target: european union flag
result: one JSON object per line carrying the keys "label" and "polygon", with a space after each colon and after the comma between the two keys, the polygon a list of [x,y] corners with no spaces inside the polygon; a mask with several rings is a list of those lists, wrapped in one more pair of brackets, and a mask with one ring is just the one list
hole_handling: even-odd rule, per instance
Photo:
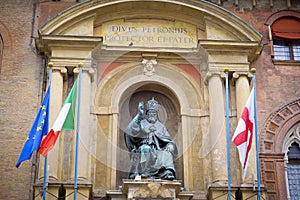
{"label": "european union flag", "polygon": [[28,160],[31,158],[33,151],[37,151],[39,149],[43,136],[47,134],[48,132],[48,123],[49,105],[50,87],[49,87],[43,100],[31,129],[29,133],[18,161],[16,164],[17,169],[23,161]]}

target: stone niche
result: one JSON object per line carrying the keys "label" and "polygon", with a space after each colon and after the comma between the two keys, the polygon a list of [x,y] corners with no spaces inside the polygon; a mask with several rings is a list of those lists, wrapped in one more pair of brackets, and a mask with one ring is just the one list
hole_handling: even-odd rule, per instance
{"label": "stone niche", "polygon": [[118,190],[111,190],[107,191],[107,197],[111,200],[121,200],[125,199],[132,200],[147,200],[154,199],[159,200],[184,199],[189,200],[187,199],[192,199],[193,195],[191,192],[182,191],[182,185],[181,181],[177,180],[171,181],[164,180],[160,180],[153,179],[155,180],[148,179],[134,180],[124,179],[122,183],[122,187]]}

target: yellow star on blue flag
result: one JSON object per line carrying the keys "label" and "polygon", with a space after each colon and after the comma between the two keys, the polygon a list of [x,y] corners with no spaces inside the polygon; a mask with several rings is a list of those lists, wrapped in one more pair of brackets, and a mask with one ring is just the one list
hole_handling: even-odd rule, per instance
{"label": "yellow star on blue flag", "polygon": [[17,161],[16,165],[17,169],[23,161],[28,160],[31,158],[33,151],[37,151],[39,149],[43,136],[47,134],[48,132],[48,121],[49,107],[50,87],[49,87],[46,93],[42,103],[38,111],[37,115],[30,131],[26,140],[18,161]]}

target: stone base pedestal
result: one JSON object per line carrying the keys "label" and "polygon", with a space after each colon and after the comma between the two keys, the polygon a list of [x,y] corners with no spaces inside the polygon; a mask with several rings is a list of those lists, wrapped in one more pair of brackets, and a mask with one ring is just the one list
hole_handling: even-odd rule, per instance
{"label": "stone base pedestal", "polygon": [[[74,183],[72,182],[58,181],[49,181],[48,183],[46,195],[46,199],[49,200],[56,200],[59,198],[63,198],[66,200],[73,200],[74,198]],[[83,182],[79,182],[78,184],[77,195],[77,200],[88,200],[91,195],[92,188],[92,184]],[[36,196],[35,200],[42,200],[43,198],[43,184],[39,182],[34,187],[35,196]]]}
{"label": "stone base pedestal", "polygon": [[[57,200],[57,198],[59,195],[59,190],[61,186],[62,185],[56,184],[52,185],[47,187],[46,198],[48,200]],[[34,190],[35,200],[43,200],[43,184],[36,184],[38,185],[34,185]]]}
{"label": "stone base pedestal", "polygon": [[123,180],[122,189],[120,190],[113,190],[107,191],[107,197],[111,200],[146,200],[155,199],[160,200],[165,199],[163,200],[174,199],[184,199],[188,200],[192,198],[194,194],[187,192],[181,192],[181,181],[154,180],[146,179],[140,180]]}
{"label": "stone base pedestal", "polygon": [[[257,200],[257,192],[258,191],[254,190],[253,186],[232,186],[231,189],[231,195],[232,199],[242,199],[253,200]],[[210,186],[208,190],[208,200],[218,199],[219,200],[227,200],[228,194],[227,192],[228,190],[227,186]],[[266,199],[265,193],[264,189],[261,189],[261,199]]]}
{"label": "stone base pedestal", "polygon": [[[78,184],[78,187],[76,197],[77,200],[89,200],[89,198],[91,194],[92,189],[92,185],[90,184]],[[74,198],[74,184],[69,184],[71,185],[66,185],[64,186],[66,190],[66,196],[65,200],[73,200]]]}

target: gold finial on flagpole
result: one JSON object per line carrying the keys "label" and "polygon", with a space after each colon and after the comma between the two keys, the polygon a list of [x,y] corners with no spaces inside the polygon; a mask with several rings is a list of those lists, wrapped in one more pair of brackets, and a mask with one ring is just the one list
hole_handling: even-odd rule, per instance
{"label": "gold finial on flagpole", "polygon": [[251,70],[251,73],[256,73],[256,68],[251,68],[250,72]]}
{"label": "gold finial on flagpole", "polygon": [[225,67],[224,70],[224,72],[229,72],[230,71],[228,67]]}
{"label": "gold finial on flagpole", "polygon": [[78,67],[83,67],[83,63],[80,62],[78,65]]}
{"label": "gold finial on flagpole", "polygon": [[53,62],[49,62],[48,65],[48,67],[52,68],[54,66]]}

